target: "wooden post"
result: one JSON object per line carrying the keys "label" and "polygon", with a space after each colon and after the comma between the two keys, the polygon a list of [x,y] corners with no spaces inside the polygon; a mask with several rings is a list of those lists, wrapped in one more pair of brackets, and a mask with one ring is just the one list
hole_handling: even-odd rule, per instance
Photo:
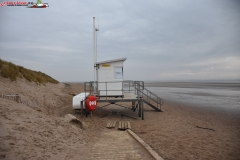
{"label": "wooden post", "polygon": [[144,107],[143,98],[141,98],[141,104],[142,116],[142,120],[144,120]]}
{"label": "wooden post", "polygon": [[90,118],[92,118],[92,111],[90,111]]}
{"label": "wooden post", "polygon": [[20,99],[18,94],[16,94],[16,102],[19,103],[20,103]]}
{"label": "wooden post", "polygon": [[81,109],[81,118],[83,118],[83,101],[81,101],[80,103],[81,107],[80,105]]}

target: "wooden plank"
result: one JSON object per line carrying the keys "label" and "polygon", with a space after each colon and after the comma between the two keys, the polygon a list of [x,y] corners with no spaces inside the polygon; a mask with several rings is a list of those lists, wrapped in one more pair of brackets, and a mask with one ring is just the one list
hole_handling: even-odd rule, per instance
{"label": "wooden plank", "polygon": [[110,123],[109,121],[106,126],[108,128]]}
{"label": "wooden plank", "polygon": [[129,121],[127,122],[128,124],[128,129],[131,129],[131,125]]}
{"label": "wooden plank", "polygon": [[112,124],[112,128],[115,128],[116,122],[115,120]]}
{"label": "wooden plank", "polygon": [[109,127],[110,128],[112,128],[113,122],[112,120],[111,123]]}
{"label": "wooden plank", "polygon": [[111,123],[112,122],[108,122],[106,127],[109,128]]}
{"label": "wooden plank", "polygon": [[126,130],[128,128],[128,124],[126,120],[125,123],[125,125],[124,129]]}
{"label": "wooden plank", "polygon": [[123,121],[122,123],[122,125],[121,129],[124,130],[125,125]]}
{"label": "wooden plank", "polygon": [[112,121],[110,121],[109,127],[110,129],[112,125]]}
{"label": "wooden plank", "polygon": [[117,128],[121,129],[121,122],[119,120],[119,127]]}
{"label": "wooden plank", "polygon": [[127,130],[128,133],[142,145],[155,160],[162,160],[164,159],[160,157],[151,147],[147,144],[139,137],[133,132],[131,130]]}
{"label": "wooden plank", "polygon": [[114,125],[115,121],[112,121],[112,125],[111,128],[115,128],[115,123]]}

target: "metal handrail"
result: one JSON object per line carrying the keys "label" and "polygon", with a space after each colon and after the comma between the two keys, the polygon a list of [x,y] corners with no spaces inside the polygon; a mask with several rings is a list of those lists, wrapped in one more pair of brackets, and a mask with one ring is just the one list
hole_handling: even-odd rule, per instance
{"label": "metal handrail", "polygon": [[157,103],[157,107],[158,109],[160,104],[160,109],[162,104],[163,106],[163,99],[159,97],[155,94],[148,90],[149,89],[144,88],[144,83],[141,85],[140,82],[142,81],[135,81],[135,83],[136,83],[142,87],[143,88],[145,89],[142,90],[142,95],[146,96],[145,100],[149,103],[151,103],[150,100],[155,101],[153,102]]}
{"label": "metal handrail", "polygon": [[[123,93],[121,94],[128,92],[128,93],[133,92],[140,97],[143,97],[146,102],[151,103],[155,102],[157,104],[157,108],[161,107],[162,104],[163,106],[163,99],[159,97],[155,94],[153,93],[149,90],[144,87],[144,81],[133,81],[129,80],[131,81],[119,81],[103,82],[99,82],[95,81],[87,82],[84,83],[84,87],[85,93],[88,92],[91,94],[95,94],[94,92],[94,86],[97,86],[97,93],[95,93],[99,96],[101,91],[106,92],[105,95],[101,95],[104,96],[106,96],[106,100],[109,95],[109,92],[112,91],[120,91]],[[111,83],[122,83],[122,89],[108,89],[108,84]],[[105,84],[105,87],[102,87],[106,89],[103,89],[99,90],[98,85],[101,84]],[[88,91],[87,89],[86,85],[87,87],[88,85]]]}
{"label": "metal handrail", "polygon": [[[90,94],[92,94],[94,89],[93,86],[94,88],[94,83],[99,84],[105,84],[105,86],[106,89],[105,90],[101,89],[102,90],[96,89],[99,91],[125,91],[123,92],[129,91],[127,92],[135,91],[135,89],[131,89],[132,87],[134,88],[134,85],[137,85],[133,82],[135,81],[119,81],[103,82],[97,82],[91,81],[89,82],[85,82],[84,84],[84,88],[85,92],[90,92]],[[110,83],[122,83],[122,87],[123,85],[122,89],[117,90],[113,89],[107,89],[106,87],[108,86],[106,85]],[[138,90],[142,91],[144,88],[143,89],[141,84],[141,88]],[[126,87],[127,85],[128,89],[124,89],[124,87]],[[89,88],[88,90],[86,86],[90,87]]]}

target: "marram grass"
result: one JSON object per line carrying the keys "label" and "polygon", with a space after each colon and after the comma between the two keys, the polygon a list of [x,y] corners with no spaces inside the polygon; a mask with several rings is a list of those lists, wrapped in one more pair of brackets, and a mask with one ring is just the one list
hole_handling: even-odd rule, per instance
{"label": "marram grass", "polygon": [[10,78],[12,82],[13,80],[14,82],[17,78],[17,77],[21,78],[25,78],[27,80],[31,82],[35,82],[38,84],[44,84],[49,82],[52,83],[56,84],[59,83],[58,81],[47,75],[46,74],[39,71],[39,72],[27,69],[21,66],[18,66],[10,62],[7,62],[0,59],[0,75],[5,78]]}

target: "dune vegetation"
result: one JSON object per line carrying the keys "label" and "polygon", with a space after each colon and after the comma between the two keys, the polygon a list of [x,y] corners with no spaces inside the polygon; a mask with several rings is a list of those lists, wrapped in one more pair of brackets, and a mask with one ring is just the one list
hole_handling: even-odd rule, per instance
{"label": "dune vegetation", "polygon": [[44,84],[49,82],[52,83],[56,84],[59,83],[58,81],[47,75],[46,74],[39,71],[35,71],[27,69],[21,66],[18,66],[10,62],[4,61],[0,59],[0,75],[5,78],[10,78],[12,82],[13,81],[16,81],[17,78],[24,78],[29,81],[31,82],[35,82],[38,84]]}

